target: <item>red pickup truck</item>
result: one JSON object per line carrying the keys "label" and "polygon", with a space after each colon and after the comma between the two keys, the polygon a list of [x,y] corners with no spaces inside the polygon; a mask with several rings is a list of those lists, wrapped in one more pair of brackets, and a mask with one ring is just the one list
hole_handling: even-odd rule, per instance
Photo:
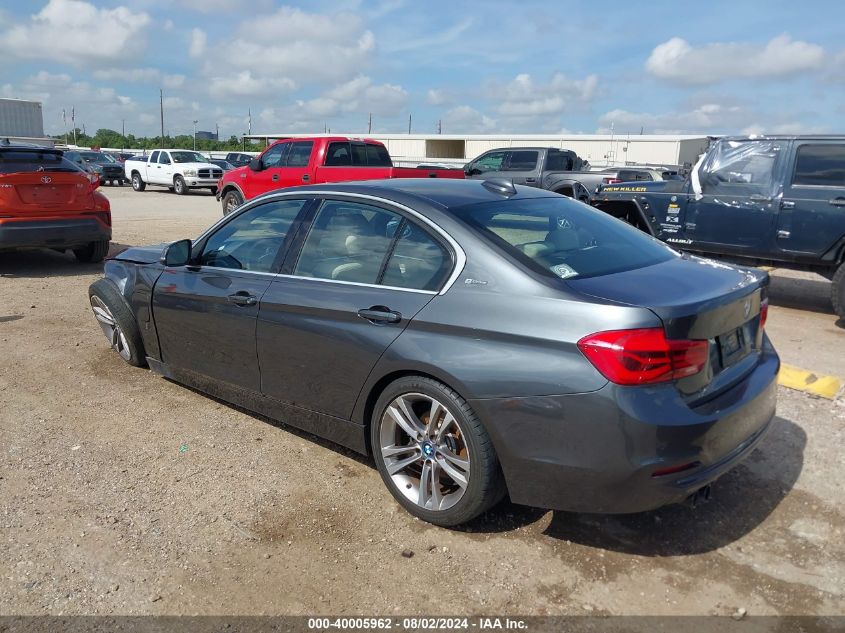
{"label": "red pickup truck", "polygon": [[372,140],[351,139],[346,137],[316,137],[312,138],[295,138],[278,141],[272,144],[258,157],[245,166],[226,172],[218,183],[217,196],[222,202],[224,215],[231,212],[246,201],[266,192],[295,185],[391,178],[408,178],[431,177],[463,179],[465,174],[462,169],[403,168],[394,166],[388,151],[382,143]]}

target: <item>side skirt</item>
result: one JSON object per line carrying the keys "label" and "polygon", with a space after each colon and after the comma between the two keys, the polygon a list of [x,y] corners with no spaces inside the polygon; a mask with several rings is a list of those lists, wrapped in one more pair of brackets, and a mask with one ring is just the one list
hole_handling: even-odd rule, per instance
{"label": "side skirt", "polygon": [[151,370],[164,377],[188,386],[211,396],[318,436],[346,447],[364,455],[368,455],[365,427],[352,421],[320,413],[275,399],[253,391],[186,370],[173,368],[155,358],[147,357],[147,361]]}

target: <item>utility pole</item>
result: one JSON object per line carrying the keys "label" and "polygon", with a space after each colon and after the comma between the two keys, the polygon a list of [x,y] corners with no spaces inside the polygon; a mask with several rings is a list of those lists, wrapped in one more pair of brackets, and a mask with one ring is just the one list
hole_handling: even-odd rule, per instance
{"label": "utility pole", "polygon": [[164,90],[160,89],[160,111],[161,133],[161,140],[162,148],[164,145],[164,126],[163,103],[163,91]]}
{"label": "utility pole", "polygon": [[409,136],[411,134],[412,124],[412,116],[409,112],[408,132]]}
{"label": "utility pole", "polygon": [[368,135],[372,133],[372,113],[369,113],[368,131]]}
{"label": "utility pole", "polygon": [[219,124],[216,123],[215,126],[215,140],[219,142]]}
{"label": "utility pole", "polygon": [[442,134],[442,119],[440,120],[438,120],[438,134]]}
{"label": "utility pole", "polygon": [[197,126],[198,120],[193,120],[194,129],[193,136],[193,150],[196,151],[196,142]]}
{"label": "utility pole", "polygon": [[251,108],[248,108],[248,134],[251,135]]}
{"label": "utility pole", "polygon": [[74,141],[74,145],[77,145],[77,137],[75,123],[75,106],[72,106],[72,110],[71,117],[73,133]]}
{"label": "utility pole", "polygon": [[65,133],[65,145],[69,144],[68,143],[68,133],[66,115],[66,111],[63,107],[62,113],[63,125],[64,125]]}
{"label": "utility pole", "polygon": [[125,150],[125,119],[122,119],[122,151]]}

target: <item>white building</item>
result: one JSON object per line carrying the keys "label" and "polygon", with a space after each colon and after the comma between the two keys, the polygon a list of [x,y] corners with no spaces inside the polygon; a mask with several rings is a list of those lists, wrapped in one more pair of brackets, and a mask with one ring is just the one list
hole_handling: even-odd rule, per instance
{"label": "white building", "polygon": [[437,162],[451,164],[462,164],[491,149],[515,146],[554,147],[572,150],[593,166],[611,166],[631,164],[678,165],[695,163],[699,155],[707,149],[708,137],[687,135],[586,135],[498,134],[476,135],[416,134],[303,134],[279,133],[246,135],[248,139],[265,143],[278,139],[310,136],[344,136],[374,139],[384,143],[396,163]]}
{"label": "white building", "polygon": [[23,100],[1,98],[0,103],[0,139],[37,145],[52,146],[54,142],[44,134],[42,105],[40,102]]}

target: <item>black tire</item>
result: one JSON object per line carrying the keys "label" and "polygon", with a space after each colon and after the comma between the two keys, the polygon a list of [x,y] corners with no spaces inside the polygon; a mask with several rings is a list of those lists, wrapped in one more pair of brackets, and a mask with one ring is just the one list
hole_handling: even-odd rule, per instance
{"label": "black tire", "polygon": [[186,195],[189,191],[187,186],[182,176],[178,175],[174,177],[174,185],[173,189],[177,195]]}
{"label": "black tire", "polygon": [[236,189],[232,189],[225,194],[222,199],[223,214],[227,215],[235,210],[244,203],[243,197]]}
{"label": "black tire", "polygon": [[82,263],[97,263],[102,261],[107,254],[111,243],[107,240],[98,241],[90,243],[84,247],[73,249],[74,254],[77,260]]}
{"label": "black tire", "polygon": [[[396,500],[411,514],[427,522],[444,527],[451,527],[466,523],[492,507],[502,499],[506,491],[498,459],[490,437],[471,407],[460,395],[442,383],[426,377],[410,376],[396,380],[385,388],[375,405],[370,423],[370,439],[375,462],[385,484]],[[423,394],[440,402],[456,420],[467,448],[470,462],[468,482],[462,497],[452,506],[444,510],[429,510],[418,505],[409,499],[400,491],[387,471],[384,458],[380,449],[380,433],[386,409],[397,397],[407,394]]]}
{"label": "black tire", "polygon": [[136,172],[132,174],[131,182],[133,190],[139,192],[143,192],[146,187],[146,183],[142,179],[140,175]]}
{"label": "black tire", "polygon": [[[146,358],[143,343],[137,323],[130,309],[125,300],[120,294],[116,286],[108,279],[102,278],[89,286],[89,298],[93,309],[97,302],[96,298],[105,305],[115,323],[119,328],[123,335],[121,339],[121,349],[128,352],[127,356],[120,356],[129,364],[138,367],[146,366]],[[102,324],[98,318],[98,323]]]}
{"label": "black tire", "polygon": [[832,278],[831,298],[834,310],[840,319],[845,319],[845,263],[842,263]]}

